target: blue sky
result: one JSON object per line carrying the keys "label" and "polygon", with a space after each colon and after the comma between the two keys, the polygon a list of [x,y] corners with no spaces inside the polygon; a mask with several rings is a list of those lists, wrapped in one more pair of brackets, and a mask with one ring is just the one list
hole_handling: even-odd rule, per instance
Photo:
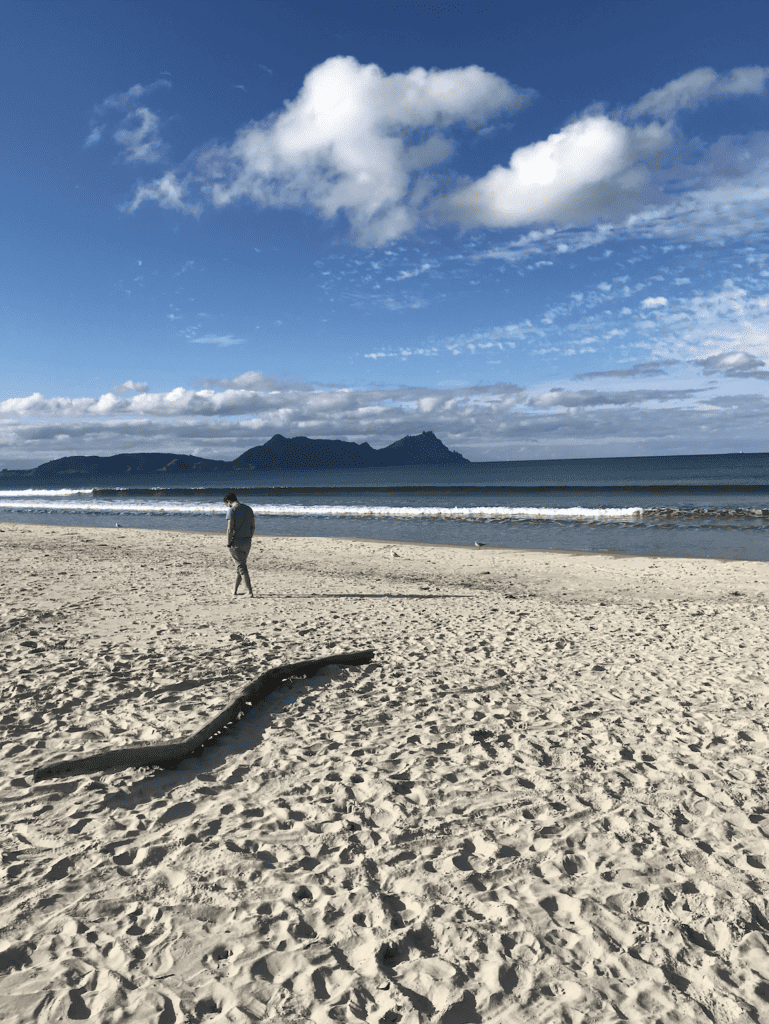
{"label": "blue sky", "polygon": [[494,3],[394,3],[7,0],[2,8],[3,156],[3,371],[0,381],[0,466],[28,466],[65,455],[157,450],[229,458],[277,433],[367,441],[378,447],[427,428],[474,461],[769,450],[769,6],[763,0]]}

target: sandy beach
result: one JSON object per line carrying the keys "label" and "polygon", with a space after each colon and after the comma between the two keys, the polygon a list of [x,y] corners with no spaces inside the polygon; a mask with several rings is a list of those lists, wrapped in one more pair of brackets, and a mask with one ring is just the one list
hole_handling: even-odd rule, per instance
{"label": "sandy beach", "polygon": [[[0,524],[2,674],[0,1015],[7,1024],[80,1020],[161,1024],[334,1021],[578,1024],[769,1021],[769,658],[767,654],[769,567],[766,563],[631,557],[304,538],[256,537],[249,563],[257,598],[231,597],[234,568],[221,534]],[[241,687],[275,665],[370,648],[376,652],[370,665],[329,668],[283,685],[198,755],[169,770],[147,768],[34,782],[33,770],[48,761],[191,734]]]}

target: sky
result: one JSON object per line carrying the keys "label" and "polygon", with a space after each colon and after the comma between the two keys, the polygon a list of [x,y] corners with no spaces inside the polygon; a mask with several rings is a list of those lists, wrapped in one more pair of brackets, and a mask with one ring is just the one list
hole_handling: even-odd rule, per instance
{"label": "sky", "polygon": [[646,0],[430,3],[239,0],[5,0],[0,8],[4,156],[0,165],[2,220],[0,467],[24,468],[67,455],[157,451],[230,459],[276,433],[370,442],[375,448],[426,429],[473,461],[769,451],[769,5],[763,0]]}

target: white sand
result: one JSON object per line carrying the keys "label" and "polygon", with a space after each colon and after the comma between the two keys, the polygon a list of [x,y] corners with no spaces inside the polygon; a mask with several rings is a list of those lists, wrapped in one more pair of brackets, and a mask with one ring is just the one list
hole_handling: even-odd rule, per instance
{"label": "white sand", "polygon": [[[769,1020],[769,804],[768,567],[766,563],[620,557],[317,539],[262,538],[249,559],[258,600],[230,599],[234,568],[220,535],[0,524],[2,655],[0,1018],[7,1024],[89,1019],[100,1024],[275,1021],[478,1022],[760,1022]],[[283,687],[204,752],[171,772],[145,769],[34,784],[32,769],[54,758],[191,733],[237,689],[273,665],[369,647],[378,653],[368,667],[333,668]]]}

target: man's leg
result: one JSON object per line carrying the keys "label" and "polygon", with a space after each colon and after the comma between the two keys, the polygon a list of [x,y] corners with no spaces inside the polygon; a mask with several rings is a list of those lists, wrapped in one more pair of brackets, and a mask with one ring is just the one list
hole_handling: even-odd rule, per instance
{"label": "man's leg", "polygon": [[241,543],[240,548],[242,552],[242,561],[238,563],[239,573],[245,585],[249,597],[253,598],[253,593],[250,578],[247,567],[247,559],[250,552],[251,544],[250,539]]}
{"label": "man's leg", "polygon": [[233,593],[233,597],[237,595],[240,582],[240,573],[239,569],[240,555],[239,549],[234,546],[229,546],[228,550],[231,556],[238,566],[236,576]]}
{"label": "man's leg", "polygon": [[240,581],[243,580],[246,589],[250,597],[253,597],[251,582],[247,567],[247,559],[251,545],[250,540],[240,544],[234,544],[229,550],[237,565],[237,574],[233,596],[237,593]]}
{"label": "man's leg", "polygon": [[248,552],[246,550],[242,562],[239,566],[239,573],[242,578],[249,596],[249,597],[253,597],[252,587],[246,563],[246,560]]}

